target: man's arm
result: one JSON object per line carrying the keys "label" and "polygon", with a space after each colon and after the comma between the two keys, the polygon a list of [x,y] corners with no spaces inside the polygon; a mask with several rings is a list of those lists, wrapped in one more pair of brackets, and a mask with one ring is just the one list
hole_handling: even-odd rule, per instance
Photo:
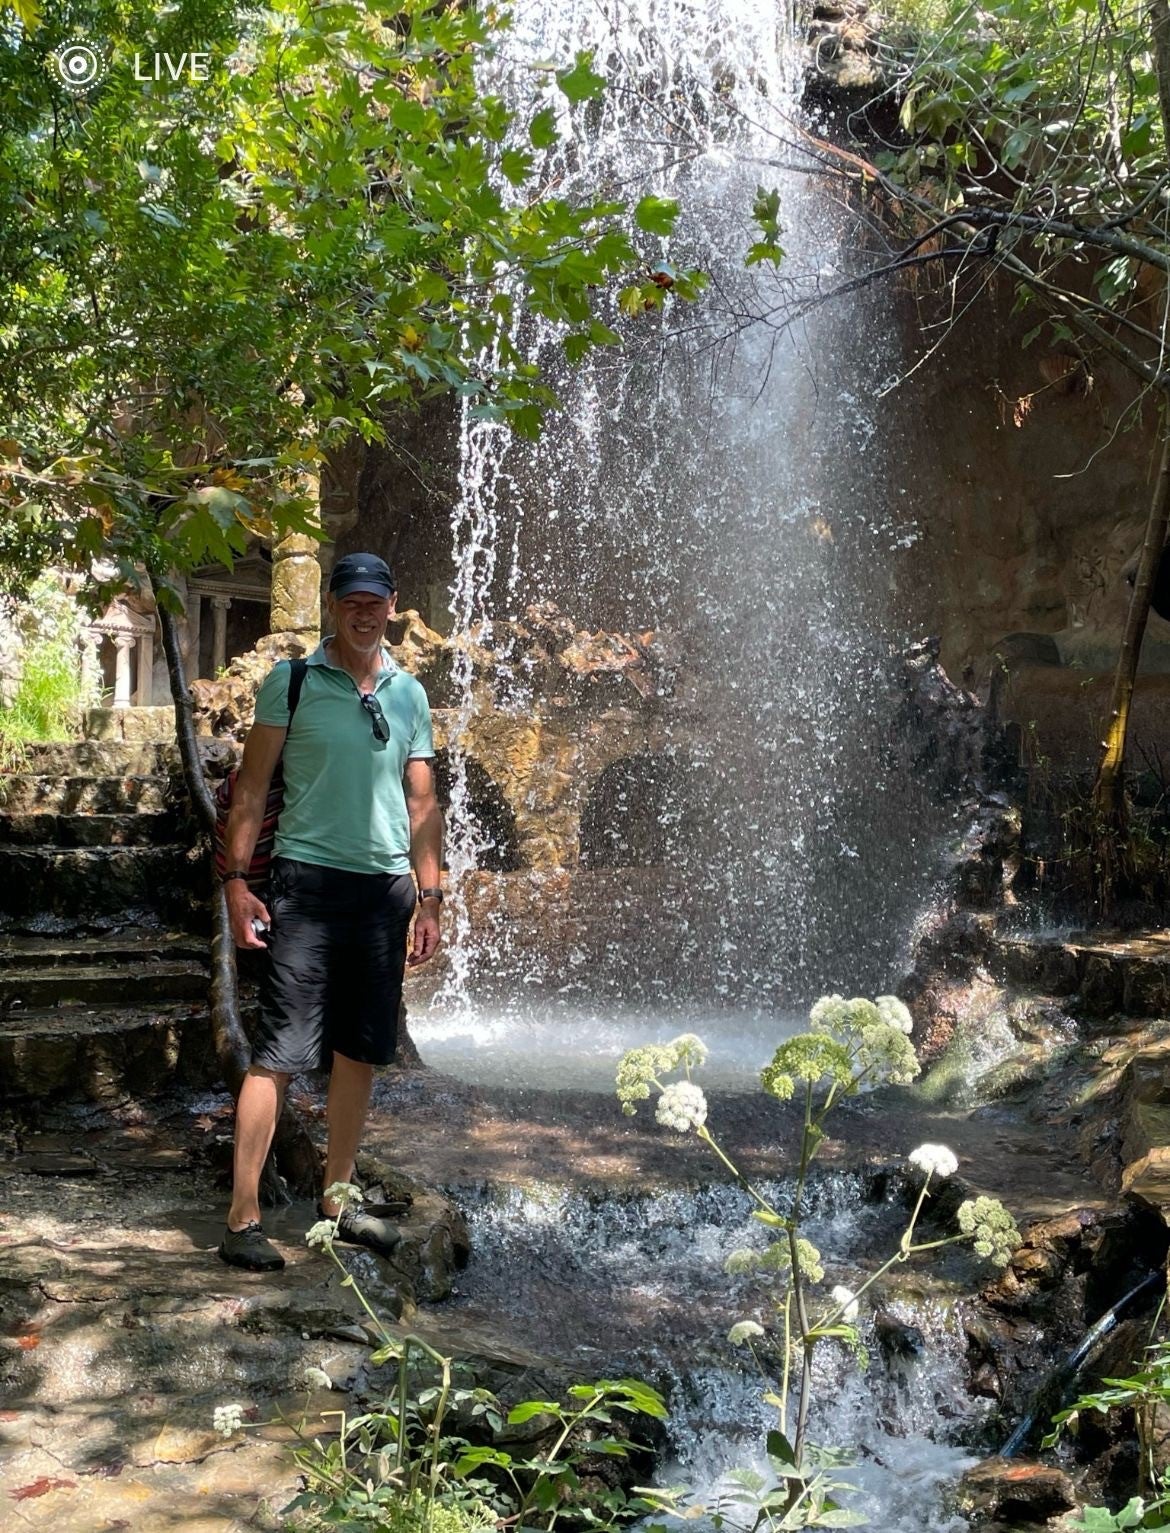
{"label": "man's arm", "polygon": [[[272,776],[281,755],[287,730],[278,726],[254,724],[247,736],[225,835],[225,861],[227,870],[248,870],[262,825]],[[252,932],[251,922],[257,918],[267,925],[270,919],[266,907],[251,891],[243,879],[233,879],[224,885],[233,936],[237,947],[262,948],[266,945]]]}
{"label": "man's arm", "polygon": [[[442,818],[435,791],[431,759],[417,758],[407,761],[403,782],[410,825],[410,857],[420,888],[439,887],[441,879]],[[434,898],[421,901],[414,927],[414,941],[407,960],[411,966],[426,962],[438,948],[440,937],[439,920],[440,902]]]}

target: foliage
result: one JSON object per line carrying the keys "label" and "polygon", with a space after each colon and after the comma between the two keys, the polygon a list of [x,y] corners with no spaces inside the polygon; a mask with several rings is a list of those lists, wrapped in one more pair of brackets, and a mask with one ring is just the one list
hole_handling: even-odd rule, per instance
{"label": "foliage", "polygon": [[[40,12],[28,3],[0,31],[0,499],[5,524],[0,550],[10,584],[54,560],[87,569],[98,556],[115,566],[109,585],[135,583],[139,565],[156,572],[234,558],[255,532],[312,527],[313,479],[328,449],[353,435],[379,440],[386,408],[450,390],[471,400],[474,413],[534,434],[555,398],[515,341],[530,314],[560,322],[577,355],[617,339],[595,316],[594,291],[617,278],[646,306],[674,302],[646,273],[635,239],[669,230],[678,208],[666,199],[645,197],[628,220],[622,203],[598,199],[578,205],[533,181],[533,149],[555,141],[564,118],[605,88],[587,53],[558,70],[534,71],[530,103],[518,115],[477,84],[476,68],[507,36],[507,18],[492,8],[348,0],[311,6],[283,0],[261,8],[198,0],[162,9],[139,0],[88,8],[82,33],[107,51],[106,76],[87,93],[70,93],[53,74],[53,53],[79,25],[66,0],[53,0]],[[192,49],[207,55],[206,78],[136,79],[141,59],[190,57]],[[672,293],[695,292],[696,274],[685,274]]]}
{"label": "foliage", "polygon": [[1083,1414],[1091,1410],[1103,1414],[1120,1409],[1131,1409],[1137,1414],[1140,1440],[1143,1446],[1142,1473],[1142,1494],[1135,1495],[1116,1513],[1102,1507],[1084,1507],[1070,1526],[1086,1533],[1111,1533],[1125,1529],[1170,1529],[1170,1470],[1157,1470],[1152,1449],[1159,1436],[1155,1430],[1155,1413],[1170,1408],[1170,1341],[1163,1340],[1148,1348],[1148,1363],[1129,1378],[1104,1380],[1104,1387],[1081,1396],[1073,1405],[1054,1416],[1054,1431],[1044,1439],[1043,1446],[1052,1447],[1065,1432],[1075,1432]]}
{"label": "foliage", "polygon": [[897,256],[900,262],[952,264],[956,274],[982,278],[1001,271],[1016,282],[1020,305],[1037,311],[1030,339],[1043,333],[1081,355],[1104,349],[1147,383],[1164,382],[1161,320],[1166,304],[1165,274],[1170,271],[1165,134],[1159,95],[1157,9],[1137,0],[1104,7],[1095,0],[949,0],[933,8],[912,46],[888,50],[886,62],[904,141],[876,158],[879,185],[916,228]]}
{"label": "foliage", "polygon": [[[957,1171],[957,1159],[945,1145],[921,1145],[907,1157],[918,1193],[896,1251],[854,1291],[837,1284],[825,1300],[811,1293],[826,1277],[821,1252],[801,1232],[809,1169],[825,1137],[825,1121],[836,1103],[866,1087],[911,1081],[919,1072],[907,1008],[895,997],[845,999],[833,994],[822,998],[811,1010],[809,1030],[783,1042],[761,1074],[762,1089],[783,1102],[796,1097],[803,1109],[799,1165],[790,1207],[783,1213],[741,1173],[707,1127],[707,1104],[690,1071],[706,1059],[706,1049],[694,1034],[629,1051],[618,1064],[617,1093],[627,1114],[657,1091],[657,1120],[670,1128],[693,1131],[717,1156],[754,1203],[753,1217],[775,1235],[762,1249],[747,1247],[732,1252],[724,1265],[731,1275],[756,1274],[769,1280],[776,1323],[774,1335],[756,1319],[744,1318],[731,1327],[727,1341],[747,1348],[765,1380],[765,1401],[777,1411],[777,1427],[768,1434],[766,1449],[773,1479],[742,1470],[731,1477],[734,1488],[713,1507],[680,1506],[680,1497],[655,1491],[661,1510],[689,1517],[710,1512],[718,1521],[742,1521],[774,1530],[843,1527],[865,1520],[841,1503],[852,1485],[841,1477],[848,1455],[808,1442],[807,1431],[813,1388],[812,1357],[817,1346],[827,1341],[842,1344],[865,1367],[867,1360],[859,1328],[860,1300],[896,1263],[958,1243],[969,1243],[977,1256],[1003,1267],[1021,1240],[1013,1218],[997,1200],[982,1196],[962,1202],[956,1213],[959,1232],[924,1241],[915,1234],[932,1187]],[[778,1351],[780,1376],[777,1388],[766,1372],[762,1347]],[[664,1079],[677,1070],[684,1074],[681,1082]]]}
{"label": "foliage", "polygon": [[54,578],[43,575],[31,588],[29,605],[16,609],[12,634],[21,641],[19,679],[8,705],[0,707],[0,764],[11,770],[27,744],[75,738],[82,708],[94,700],[81,678],[76,606]]}
{"label": "foliage", "polygon": [[[638,1447],[621,1429],[623,1418],[665,1418],[665,1404],[656,1390],[636,1379],[606,1379],[571,1386],[568,1405],[549,1399],[524,1400],[507,1410],[487,1388],[455,1386],[453,1363],[416,1335],[389,1332],[333,1248],[340,1211],[363,1196],[353,1184],[339,1183],[328,1188],[325,1198],[339,1202],[339,1216],[320,1220],[307,1231],[306,1241],[332,1258],[365,1310],[381,1342],[369,1360],[373,1366],[396,1364],[396,1384],[380,1408],[352,1416],[338,1410],[339,1430],[328,1442],[307,1438],[304,1419],[296,1430],[301,1443],[294,1453],[306,1486],[285,1511],[297,1514],[296,1527],[373,1526],[402,1533],[470,1533],[507,1523],[531,1530],[552,1530],[557,1521],[584,1521],[601,1533],[652,1511],[654,1502],[616,1487],[587,1485],[582,1466],[599,1456],[623,1458]],[[531,1453],[514,1455],[493,1444],[476,1443],[446,1426],[453,1415],[496,1436],[506,1427],[535,1422],[543,1429]],[[215,1410],[214,1427],[228,1437],[244,1426],[244,1411],[240,1405],[222,1405]],[[430,1379],[420,1385],[419,1366],[430,1370]]]}

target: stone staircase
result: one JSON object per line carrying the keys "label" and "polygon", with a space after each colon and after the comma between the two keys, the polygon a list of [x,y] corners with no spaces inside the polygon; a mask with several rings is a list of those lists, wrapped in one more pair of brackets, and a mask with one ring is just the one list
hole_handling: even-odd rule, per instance
{"label": "stone staircase", "polygon": [[984,1076],[980,1095],[986,1100],[1022,1094],[1031,1099],[1033,1114],[1042,1121],[1074,1128],[1084,1164],[1104,1186],[1151,1208],[1170,1225],[1170,929],[1123,932],[1012,931],[1001,928],[992,932],[982,975],[989,1008],[1007,1016],[1017,1041],[1015,1053]]}
{"label": "stone staircase", "polygon": [[0,784],[0,1100],[75,1098],[106,1102],[158,1091],[173,1083],[201,1084],[215,1077],[206,1013],[208,978],[205,921],[197,903],[208,873],[182,812],[173,750],[161,744],[85,741],[36,747]]}

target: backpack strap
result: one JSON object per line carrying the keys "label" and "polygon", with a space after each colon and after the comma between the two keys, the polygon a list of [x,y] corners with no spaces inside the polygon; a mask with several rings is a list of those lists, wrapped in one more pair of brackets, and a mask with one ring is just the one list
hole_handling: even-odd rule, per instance
{"label": "backpack strap", "polygon": [[287,704],[289,711],[289,720],[286,729],[290,727],[301,696],[307,670],[307,659],[299,658],[290,660],[290,676],[287,694]]}

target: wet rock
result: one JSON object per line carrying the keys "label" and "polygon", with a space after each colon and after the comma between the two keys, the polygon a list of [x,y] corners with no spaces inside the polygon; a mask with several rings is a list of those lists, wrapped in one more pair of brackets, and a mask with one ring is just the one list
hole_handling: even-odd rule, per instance
{"label": "wet rock", "polygon": [[995,1457],[987,1460],[967,1472],[960,1483],[957,1494],[959,1507],[976,1522],[986,1522],[994,1519],[1040,1523],[1073,1509],[1078,1504],[1071,1477],[1061,1469],[1036,1463]]}
{"label": "wet rock", "polygon": [[875,1312],[874,1319],[875,1336],[886,1357],[904,1359],[922,1356],[925,1350],[925,1337],[920,1327],[899,1319],[888,1311]]}
{"label": "wet rock", "polygon": [[1076,948],[1065,942],[1002,934],[995,937],[991,947],[991,968],[996,977],[1007,983],[1030,988],[1050,996],[1069,996],[1077,990],[1079,980]]}
{"label": "wet rock", "polygon": [[259,640],[254,649],[234,659],[220,679],[197,679],[190,684],[195,728],[198,733],[242,741],[254,721],[255,697],[262,681],[278,660],[304,657],[308,652],[308,640],[296,633],[289,632],[268,636]]}

